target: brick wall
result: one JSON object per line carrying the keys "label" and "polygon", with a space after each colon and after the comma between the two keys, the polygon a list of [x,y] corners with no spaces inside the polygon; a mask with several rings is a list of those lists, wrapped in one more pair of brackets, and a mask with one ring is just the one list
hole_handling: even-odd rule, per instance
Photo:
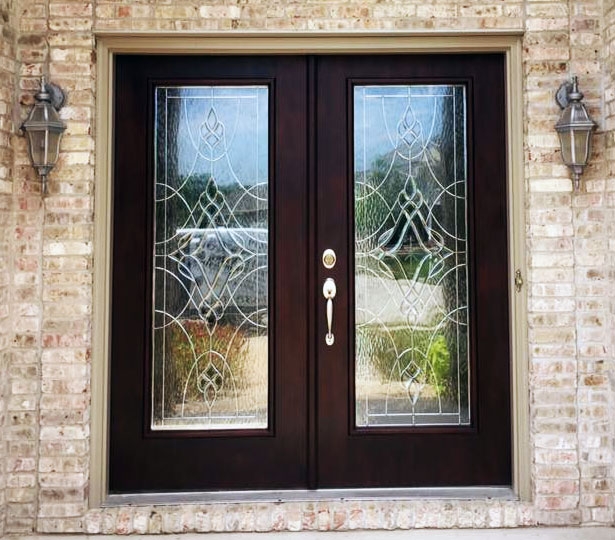
{"label": "brick wall", "polygon": [[[602,6],[600,2],[576,1],[572,2],[528,2],[525,39],[526,81],[528,212],[528,241],[530,281],[530,379],[532,392],[531,407],[537,521],[541,523],[565,524],[610,521],[612,517],[612,445],[608,405],[610,391],[606,368],[609,315],[608,264],[604,247],[607,239],[606,220],[604,137],[602,114]],[[578,193],[571,193],[568,172],[561,162],[558,150],[559,143],[553,128],[560,112],[553,105],[553,92],[570,73],[578,74],[590,113],[600,124],[594,140],[594,156],[584,176],[585,187]]]}
{"label": "brick wall", "polygon": [[11,145],[13,102],[15,83],[15,21],[14,4],[12,0],[1,0],[0,5],[0,174],[0,537],[4,533],[6,517],[6,494],[7,442],[5,436],[5,426],[9,422],[6,412],[10,389],[8,381],[11,341],[11,316],[10,304],[11,282],[12,242],[13,233],[12,222],[12,175],[13,153]]}
{"label": "brick wall", "polygon": [[[32,530],[35,522],[33,517],[36,513],[38,442],[38,406],[40,390],[40,361],[41,289],[40,258],[43,217],[43,203],[39,193],[35,174],[29,165],[25,139],[21,137],[14,137],[13,190],[14,225],[13,238],[13,277],[11,295],[13,315],[13,333],[9,381],[11,392],[7,413],[9,421],[6,428],[7,450],[7,532],[15,531],[26,532]],[[28,82],[23,77],[24,71],[40,72],[44,58],[32,43],[25,51],[22,33],[34,6],[15,1],[17,37],[17,63],[16,70],[17,82],[13,91],[13,98],[16,102],[16,121],[25,119],[29,105],[33,104],[32,92],[22,97],[20,89]]]}
{"label": "brick wall", "polygon": [[[615,425],[612,348],[615,331],[615,91],[615,2],[611,0],[538,1],[462,0],[415,1],[261,0],[122,0],[4,0],[9,13],[7,28],[16,27],[17,67],[11,64],[13,33],[4,31],[0,75],[0,294],[12,295],[12,331],[1,324],[9,315],[0,310],[0,393],[0,405],[7,404],[4,438],[0,448],[0,508],[6,480],[6,532],[40,532],[143,533],[224,530],[246,530],[525,526],[539,524],[613,524],[613,432]],[[437,29],[481,30],[497,28],[524,30],[524,90],[529,317],[533,503],[489,501],[455,502],[431,501],[197,505],[87,510],[89,438],[90,346],[92,262],[98,251],[93,243],[94,87],[95,67],[93,30],[388,30]],[[18,101],[20,118],[25,117],[38,76],[44,72],[69,92],[69,104],[60,112],[68,125],[59,162],[51,176],[48,196],[42,200],[22,137],[9,144],[11,102]],[[592,162],[585,175],[581,192],[573,194],[568,172],[560,160],[554,125],[559,115],[552,93],[571,73],[577,73],[591,113],[599,123]],[[10,367],[4,354],[12,337]],[[13,238],[12,248],[7,247],[5,237]]]}
{"label": "brick wall", "polygon": [[[605,190],[607,213],[607,239],[606,243],[609,273],[608,278],[610,306],[610,324],[606,327],[610,329],[610,339],[607,343],[608,351],[607,358],[611,389],[609,407],[611,414],[610,436],[612,443],[611,448],[615,448],[615,391],[615,317],[615,0],[604,0],[604,18],[603,71],[605,75],[604,88],[604,119],[605,141]],[[611,460],[611,475],[608,487],[612,512],[611,516],[615,521],[615,464],[615,459]]]}
{"label": "brick wall", "polygon": [[594,139],[595,146],[585,194],[573,197],[573,209],[576,317],[577,407],[577,421],[581,522],[612,522],[613,464],[613,443],[609,405],[612,394],[608,373],[611,364],[609,359],[611,334],[609,296],[609,263],[605,249],[608,239],[607,225],[608,209],[606,186],[606,161],[604,155],[605,133],[603,103],[603,65],[602,46],[604,31],[602,27],[603,6],[599,3],[571,2],[571,14],[570,31],[571,53],[570,70],[586,80],[590,109],[600,126]]}
{"label": "brick wall", "polygon": [[162,0],[149,2],[137,1],[120,3],[113,0],[100,0],[95,3],[95,25],[97,30],[231,30],[235,29],[252,30],[352,30],[474,29],[523,28],[524,1],[514,0],[506,1],[490,0],[482,1],[440,0],[423,2],[412,0],[401,2],[394,0],[378,2],[374,0],[327,1],[321,0],[306,2],[291,0],[284,2],[275,2],[264,0],[232,1],[214,1],[182,0],[173,3]]}

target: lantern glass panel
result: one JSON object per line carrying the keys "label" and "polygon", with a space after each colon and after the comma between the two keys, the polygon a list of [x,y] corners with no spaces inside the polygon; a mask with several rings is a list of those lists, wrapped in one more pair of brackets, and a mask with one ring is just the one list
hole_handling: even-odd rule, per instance
{"label": "lantern glass panel", "polygon": [[47,161],[46,165],[55,165],[59,155],[59,148],[62,132],[54,131],[50,131],[48,135],[49,139],[48,146],[48,150]]}
{"label": "lantern glass panel", "polygon": [[45,142],[46,140],[47,132],[43,130],[31,131],[33,130],[27,132],[28,141],[33,165],[36,167],[44,166],[48,152]]}
{"label": "lantern glass panel", "polygon": [[590,130],[584,129],[579,130],[574,128],[559,133],[562,152],[562,159],[567,166],[572,166],[577,165],[584,166],[587,162],[589,156]]}
{"label": "lantern glass panel", "polygon": [[573,130],[572,146],[573,156],[573,160],[575,160],[575,164],[585,166],[589,157],[590,140],[591,130],[585,129],[580,130]]}

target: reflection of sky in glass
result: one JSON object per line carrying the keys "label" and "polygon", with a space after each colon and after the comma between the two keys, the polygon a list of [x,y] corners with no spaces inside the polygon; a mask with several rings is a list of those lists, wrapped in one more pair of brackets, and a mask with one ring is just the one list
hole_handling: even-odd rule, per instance
{"label": "reflection of sky in glass", "polygon": [[[456,88],[463,88],[450,85],[383,86],[371,85],[369,86],[355,86],[354,91],[354,163],[357,170],[369,169],[374,160],[388,154],[400,146],[401,142],[399,132],[401,119],[405,117],[410,102],[415,122],[422,127],[422,141],[433,141],[443,129],[442,96],[452,97]],[[423,149],[419,145],[411,150],[413,158],[419,158]]]}
{"label": "reflection of sky in glass", "polygon": [[268,92],[267,86],[232,86],[216,87],[204,87],[158,88],[158,97],[166,91],[166,99],[157,100],[158,107],[166,106],[167,134],[176,139],[170,142],[169,147],[176,146],[176,172],[181,176],[209,173],[213,175],[220,186],[238,182],[244,185],[252,185],[258,182],[266,182],[268,175]]}

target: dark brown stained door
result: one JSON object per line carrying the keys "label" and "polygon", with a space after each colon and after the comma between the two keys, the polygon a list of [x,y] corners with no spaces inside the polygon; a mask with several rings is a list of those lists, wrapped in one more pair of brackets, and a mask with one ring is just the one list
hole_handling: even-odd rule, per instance
{"label": "dark brown stained door", "polygon": [[[113,254],[109,489],[111,493],[188,491],[511,485],[510,357],[509,352],[504,55],[440,55],[261,56],[118,56],[115,71]],[[327,279],[334,280],[336,291],[328,309],[322,290]],[[321,255],[328,249],[335,250],[335,265],[326,269]]]}
{"label": "dark brown stained door", "polygon": [[263,489],[305,487],[307,460],[306,251],[306,79],[305,59],[278,57],[156,57],[118,56],[115,77],[115,146],[110,441],[109,492]]}
{"label": "dark brown stained door", "polygon": [[[318,60],[317,165],[317,254],[332,248],[337,254],[337,264],[330,270],[318,263],[317,322],[318,366],[318,485],[330,487],[365,487],[510,485],[511,479],[507,266],[504,59],[502,55],[379,56],[326,57]],[[335,279],[337,292],[333,302],[333,346],[325,344],[325,301],[319,289],[327,278]]]}

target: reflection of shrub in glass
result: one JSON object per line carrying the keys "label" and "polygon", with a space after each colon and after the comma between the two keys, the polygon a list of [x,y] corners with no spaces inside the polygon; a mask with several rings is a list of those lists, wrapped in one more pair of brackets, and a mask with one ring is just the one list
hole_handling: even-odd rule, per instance
{"label": "reflection of shrub in glass", "polygon": [[445,336],[441,334],[434,335],[431,331],[416,329],[410,331],[406,329],[383,331],[373,327],[364,327],[361,331],[361,338],[369,340],[373,364],[376,368],[381,381],[386,384],[395,383],[403,383],[407,373],[411,372],[416,375],[416,382],[425,386],[423,393],[425,397],[429,397],[453,403],[457,401],[456,365],[451,362],[451,356]]}
{"label": "reflection of shrub in glass", "polygon": [[182,405],[192,408],[199,407],[202,415],[215,408],[216,402],[228,398],[234,398],[237,391],[245,385],[243,374],[246,370],[246,362],[250,359],[246,353],[247,345],[247,338],[241,330],[229,325],[218,325],[210,336],[205,321],[184,319],[180,325],[172,325],[168,331],[166,343],[167,351],[164,377],[165,393],[165,410],[167,416],[181,416]]}

